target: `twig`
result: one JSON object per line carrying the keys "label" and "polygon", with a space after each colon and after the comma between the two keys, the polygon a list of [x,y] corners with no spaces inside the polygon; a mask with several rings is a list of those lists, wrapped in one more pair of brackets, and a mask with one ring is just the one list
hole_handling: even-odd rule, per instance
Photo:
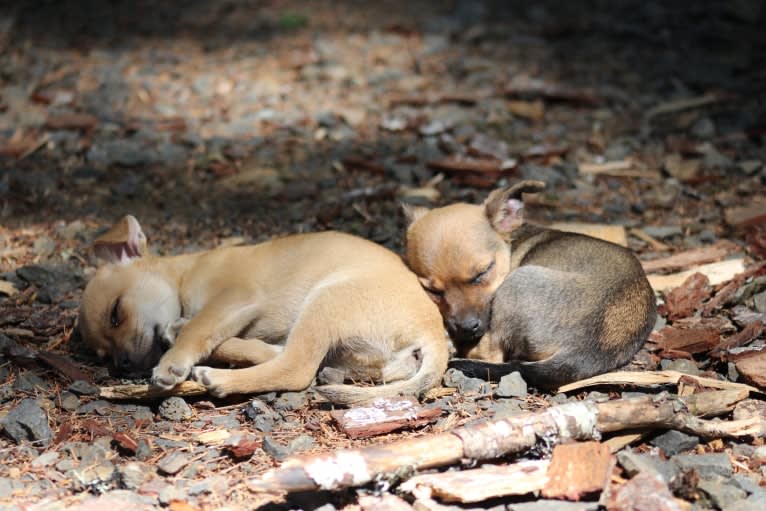
{"label": "twig", "polygon": [[189,380],[181,383],[172,389],[166,390],[146,384],[131,384],[103,387],[100,388],[100,397],[105,399],[120,400],[150,400],[162,397],[173,396],[192,396],[203,395],[207,393],[206,387],[194,381]]}

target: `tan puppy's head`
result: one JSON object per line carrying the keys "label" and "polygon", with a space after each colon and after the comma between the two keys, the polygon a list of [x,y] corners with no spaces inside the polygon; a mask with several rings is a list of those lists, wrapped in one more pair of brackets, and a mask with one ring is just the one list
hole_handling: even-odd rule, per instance
{"label": "tan puppy's head", "polygon": [[131,216],[127,216],[94,242],[94,248],[98,257],[104,261],[86,287],[81,300],[78,323],[83,339],[101,358],[110,359],[118,373],[129,374],[142,374],[155,366],[168,344],[173,341],[169,337],[169,326],[179,318],[181,313],[177,289],[160,270],[157,259],[146,255],[146,238],[137,220]]}
{"label": "tan puppy's head", "polygon": [[418,276],[422,285],[440,309],[446,328],[459,350],[475,345],[488,330],[494,293],[510,272],[510,248],[508,242],[513,231],[523,224],[523,204],[520,199],[523,192],[540,192],[546,184],[539,181],[524,181],[510,187],[493,191],[482,205],[459,203],[431,210],[421,207],[403,207],[409,223],[406,236],[406,256],[409,266]]}

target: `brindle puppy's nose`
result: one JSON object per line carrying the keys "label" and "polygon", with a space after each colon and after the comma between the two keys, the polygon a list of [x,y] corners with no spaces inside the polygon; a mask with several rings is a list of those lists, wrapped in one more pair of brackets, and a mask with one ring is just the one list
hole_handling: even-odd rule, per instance
{"label": "brindle puppy's nose", "polygon": [[452,338],[458,342],[474,341],[483,334],[482,329],[482,321],[477,317],[471,316],[458,320],[452,318],[447,321],[447,328]]}

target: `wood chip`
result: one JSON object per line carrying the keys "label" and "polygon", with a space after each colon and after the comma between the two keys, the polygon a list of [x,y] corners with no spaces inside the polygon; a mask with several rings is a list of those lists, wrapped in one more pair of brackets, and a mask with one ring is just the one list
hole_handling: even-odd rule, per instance
{"label": "wood chip", "polygon": [[766,390],[766,352],[761,352],[752,356],[746,357],[735,361],[735,365],[740,377],[742,380],[759,388]]}
{"label": "wood chip", "polygon": [[0,294],[3,294],[7,296],[13,296],[18,293],[18,289],[16,289],[13,283],[4,280],[0,280]]}
{"label": "wood chip", "polygon": [[482,501],[492,498],[514,495],[522,495],[541,490],[549,480],[547,473],[551,461],[545,460],[531,460],[508,465],[488,465],[476,469],[419,475],[412,478],[401,485],[402,490],[408,492],[415,492],[420,489],[418,496],[423,495],[422,489],[428,489],[428,497],[435,496],[447,502],[473,503]]}
{"label": "wood chip", "polygon": [[97,118],[89,114],[83,113],[67,113],[69,114],[50,115],[46,121],[46,127],[55,130],[66,130],[70,129],[75,130],[82,130],[86,131],[91,130],[98,124]]}
{"label": "wood chip", "polygon": [[727,240],[721,240],[712,245],[691,249],[667,257],[645,261],[642,261],[642,266],[647,273],[667,271],[672,271],[687,268],[696,265],[719,261],[728,256],[738,251],[739,247],[734,243]]}
{"label": "wood chip", "polygon": [[347,410],[332,410],[331,415],[341,429],[351,438],[366,438],[390,432],[401,428],[421,426],[435,420],[441,415],[442,410],[438,408],[423,409],[416,400],[407,398],[401,399],[377,399],[369,406],[352,408]]}
{"label": "wood chip", "polygon": [[490,157],[471,157],[459,155],[451,155],[440,160],[429,161],[427,165],[431,168],[451,172],[471,172],[497,174],[511,170],[516,166],[508,164],[504,166],[503,161]]}
{"label": "wood chip", "polygon": [[576,443],[555,446],[548,472],[548,481],[542,489],[542,495],[547,498],[563,498],[576,501],[589,494],[602,491],[606,485],[614,462],[608,446],[599,442],[591,441],[590,442]]}
{"label": "wood chip", "polygon": [[685,159],[679,154],[672,154],[665,157],[663,165],[668,174],[682,182],[688,182],[696,178],[699,174],[702,161],[701,159]]}
{"label": "wood chip", "polygon": [[743,227],[766,223],[766,201],[754,202],[746,206],[729,208],[724,213],[725,220],[728,225],[735,227]]}
{"label": "wood chip", "polygon": [[710,286],[708,277],[700,273],[694,273],[687,278],[680,286],[667,293],[664,308],[666,310],[668,319],[672,321],[681,318],[691,316],[694,312],[702,307],[702,302],[712,295],[712,287]]}
{"label": "wood chip", "polygon": [[543,119],[545,114],[545,106],[543,100],[529,101],[522,101],[508,101],[507,104],[508,109],[513,115],[531,120],[532,121],[538,121]]}
{"label": "wood chip", "polygon": [[710,285],[714,286],[728,281],[744,271],[744,258],[740,257],[719,262],[700,265],[686,271],[666,275],[650,274],[647,277],[652,287],[655,291],[666,292],[681,285],[688,278],[695,273],[701,273],[708,278]]}
{"label": "wood chip", "polygon": [[661,103],[650,109],[645,113],[644,118],[646,122],[659,115],[668,114],[690,109],[697,108],[721,101],[726,98],[723,95],[714,93],[709,93],[701,96],[689,98],[684,98]]}
{"label": "wood chip", "polygon": [[644,170],[637,168],[634,162],[629,160],[616,161],[601,163],[579,163],[578,167],[580,175],[602,175],[615,177],[659,179],[661,177],[660,173],[656,171]]}
{"label": "wood chip", "polygon": [[231,434],[228,430],[222,429],[218,430],[214,430],[205,432],[198,434],[195,438],[197,442],[207,445],[218,444],[222,443],[231,437]]}
{"label": "wood chip", "polygon": [[686,328],[666,327],[653,335],[660,349],[666,351],[681,350],[689,354],[706,353],[718,346],[720,339],[720,334],[718,329],[710,328]]}
{"label": "wood chip", "polygon": [[571,232],[583,234],[596,238],[611,242],[627,248],[627,235],[624,227],[620,225],[599,224],[589,223],[567,222],[558,222],[550,225],[550,228],[567,232]]}
{"label": "wood chip", "polygon": [[729,350],[746,345],[759,336],[764,332],[764,322],[760,320],[756,320],[746,325],[742,331],[730,337],[714,349],[710,355],[714,357],[721,357]]}

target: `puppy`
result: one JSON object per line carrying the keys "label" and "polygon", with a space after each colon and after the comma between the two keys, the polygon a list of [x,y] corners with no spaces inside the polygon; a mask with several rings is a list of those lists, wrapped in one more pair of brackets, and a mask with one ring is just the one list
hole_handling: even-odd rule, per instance
{"label": "puppy", "polygon": [[523,221],[522,192],[539,192],[546,186],[540,181],[524,181],[514,186],[492,192],[483,205],[457,204],[431,210],[423,208],[404,208],[410,222],[406,234],[408,263],[440,310],[446,327],[461,357],[477,358],[491,362],[511,362],[501,368],[457,362],[449,365],[462,368],[475,367],[485,374],[519,370],[527,381],[537,387],[554,387],[615,369],[629,362],[645,341],[655,322],[655,297],[638,260],[629,250],[614,244],[580,234],[562,232],[528,224]]}
{"label": "puppy", "polygon": [[[232,394],[306,389],[322,364],[343,370],[348,378],[384,383],[380,386],[327,385],[317,389],[336,404],[352,404],[397,394],[418,395],[439,383],[449,356],[439,311],[422,290],[417,279],[396,254],[370,241],[336,232],[288,236],[252,246],[232,247],[170,257],[148,256],[145,236],[136,219],[128,215],[95,242],[96,253],[105,261],[87,285],[81,300],[79,323],[85,341],[102,357],[110,357],[120,370],[153,370],[152,383],[168,390],[191,375],[217,397]],[[194,367],[205,360],[248,367],[237,369]]]}

